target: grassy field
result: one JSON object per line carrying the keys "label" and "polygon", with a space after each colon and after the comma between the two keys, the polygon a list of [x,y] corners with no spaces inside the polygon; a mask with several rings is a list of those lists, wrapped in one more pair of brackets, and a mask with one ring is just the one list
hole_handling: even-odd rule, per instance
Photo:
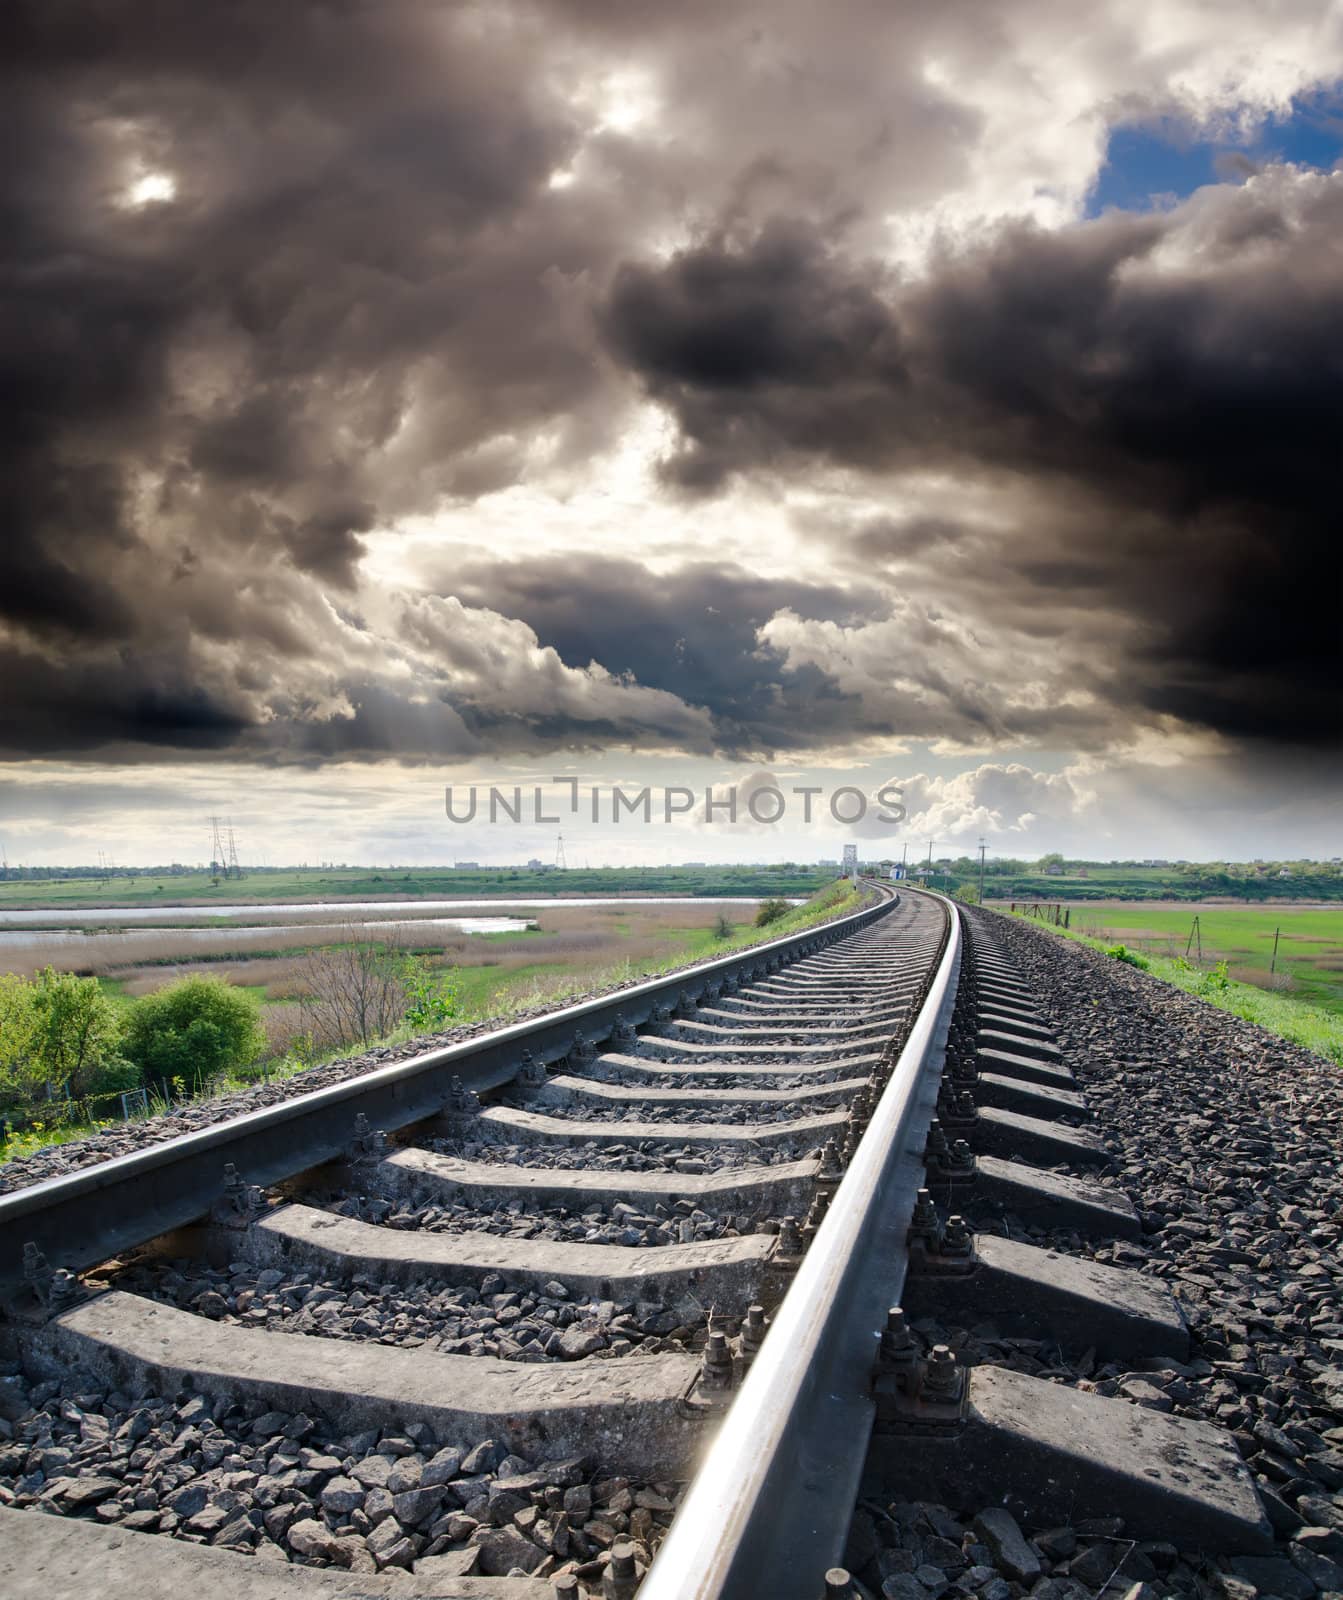
{"label": "grassy field", "polygon": [[1076,921],[1071,929],[1048,927],[1050,933],[1121,958],[1122,952],[1151,975],[1339,1065],[1343,1065],[1343,1012],[1310,1001],[1266,990],[1231,976],[1222,960],[1200,968],[1180,955],[1141,954],[1129,940],[1116,941],[1079,931]]}
{"label": "grassy field", "polygon": [[[505,1018],[582,994],[727,954],[765,938],[779,937],[859,907],[862,895],[849,883],[833,881],[762,930],[754,926],[755,903],[724,907],[694,903],[553,908],[541,911],[537,928],[521,933],[453,936],[431,952],[433,966],[450,977],[456,1000],[455,1023]],[[97,978],[105,993],[124,1005],[163,984],[198,971],[223,977],[257,995],[269,1043],[264,1075],[269,1078],[291,1078],[317,1061],[301,1062],[287,1051],[305,1025],[298,1000],[302,983],[301,958],[278,952],[237,962],[184,962],[102,972]],[[3,1159],[15,1159],[45,1145],[74,1139],[105,1123],[40,1126],[15,1136],[3,1149]],[[252,1069],[241,1077],[220,1079],[208,1089],[211,1097],[244,1087],[258,1076]],[[404,1028],[391,1036],[391,1043],[414,1037],[414,1030]],[[356,1052],[354,1048],[326,1053],[320,1060]],[[719,926],[720,916],[728,918],[730,932]]]}
{"label": "grassy field", "polygon": [[697,896],[730,895],[808,896],[836,875],[833,870],[807,865],[732,865],[700,868],[606,868],[536,871],[522,869],[364,868],[313,870],[251,870],[242,880],[216,879],[203,872],[74,877],[0,880],[0,918],[6,910],[114,907],[200,906],[292,901],[418,898],[655,894]]}
{"label": "grassy field", "polygon": [[[98,979],[105,992],[124,1004],[188,976],[216,976],[257,996],[271,1051],[278,1056],[306,1032],[301,1003],[307,988],[307,968],[315,952],[354,940],[392,943],[399,952],[423,956],[432,970],[452,973],[462,1020],[473,1020],[525,1008],[539,992],[580,990],[591,985],[595,974],[638,971],[698,959],[751,932],[757,901],[721,906],[688,897],[660,904],[629,900],[617,905],[555,906],[524,913],[531,926],[513,932],[470,933],[410,923],[369,930],[358,920],[339,930],[293,925],[245,931],[246,947],[233,950],[231,941],[205,953],[191,947],[191,929],[135,927],[113,935],[71,937],[0,947],[0,970],[31,977],[46,965]],[[721,918],[733,927],[726,939],[716,933]]]}
{"label": "grassy field", "polygon": [[[1025,864],[990,860],[985,867],[985,899],[1003,910],[1002,901],[1040,900],[1073,902],[1114,900],[1190,902],[1207,900],[1248,904],[1322,900],[1343,902],[1343,875],[1334,864],[1312,864],[1290,868],[1290,876],[1282,877],[1275,868],[1256,869],[1253,865],[1217,863],[1173,865],[1154,867],[1120,863],[1069,863],[1061,872],[1047,873]],[[975,864],[965,861],[955,864],[953,875],[960,883],[978,884]],[[931,885],[941,888],[940,876]]]}
{"label": "grassy field", "polygon": [[[1111,944],[1118,941],[1149,956],[1185,957],[1198,966],[1201,941],[1203,968],[1225,960],[1231,979],[1289,998],[1302,1000],[1343,1016],[1343,910],[1285,906],[1233,907],[1200,903],[1172,907],[1120,902],[1071,908],[1071,929]],[[1275,931],[1278,935],[1276,964],[1274,960]]]}

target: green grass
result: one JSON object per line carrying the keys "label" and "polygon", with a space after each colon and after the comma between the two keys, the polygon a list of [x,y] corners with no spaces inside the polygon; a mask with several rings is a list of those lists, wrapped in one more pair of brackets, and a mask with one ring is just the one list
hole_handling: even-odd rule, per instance
{"label": "green grass", "polygon": [[[711,928],[665,928],[659,933],[680,946],[661,961],[650,963],[610,962],[597,967],[574,960],[536,963],[505,970],[489,967],[461,967],[453,970],[452,981],[458,995],[460,1022],[500,1020],[541,1005],[561,1005],[578,994],[636,980],[653,978],[677,969],[723,956],[765,939],[784,936],[860,907],[862,895],[843,881],[832,882],[765,929],[757,929],[750,920],[737,924],[731,937],[718,939]],[[503,938],[522,939],[522,935],[507,935]]]}
{"label": "green grass", "polygon": [[[1270,992],[1225,976],[1218,966],[1198,968],[1182,958],[1143,953],[1140,960],[1150,975],[1339,1065],[1343,1065],[1343,1015],[1308,1001]],[[1076,930],[1048,927],[1049,932],[1105,953],[1112,948],[1111,942]]]}
{"label": "green grass", "polygon": [[[845,881],[830,881],[808,900],[761,930],[748,919],[736,925],[731,937],[719,939],[711,927],[665,928],[659,931],[680,947],[661,961],[637,965],[628,961],[595,966],[580,959],[540,960],[513,968],[470,966],[448,969],[458,1000],[454,1024],[503,1020],[538,1007],[560,1005],[576,996],[631,981],[646,979],[725,955],[755,943],[793,933],[860,908],[862,894]],[[262,1081],[281,1081],[314,1067],[378,1045],[407,1042],[417,1036],[413,1029],[400,1029],[387,1039],[370,1041],[368,1046],[333,1051],[306,1063],[291,1057],[214,1081],[199,1098],[211,1100]],[[83,1137],[118,1121],[36,1128],[15,1136],[4,1148],[2,1161],[17,1159],[43,1147]],[[531,945],[536,937],[534,931],[493,936],[501,945]],[[118,1001],[130,1003],[120,980],[102,978],[99,984]],[[265,1000],[265,984],[239,986]]]}
{"label": "green grass", "polygon": [[123,1126],[121,1118],[113,1120],[48,1126],[38,1124],[13,1136],[3,1147],[3,1157],[0,1164],[28,1156],[41,1149],[64,1144],[88,1137],[109,1126]]}
{"label": "green grass", "polygon": [[[1242,983],[1276,991],[1285,983],[1291,984],[1288,993],[1278,997],[1298,999],[1343,1016],[1343,910],[1267,906],[1250,908],[1218,907],[1197,911],[1205,966],[1224,959]],[[1195,913],[1188,908],[1122,905],[1092,908],[1072,907],[1071,929],[1112,943],[1117,939],[1148,956],[1169,959],[1183,955],[1190,940]],[[1271,976],[1275,929],[1280,929],[1275,974]],[[1190,948],[1190,959],[1197,959],[1197,941]]]}
{"label": "green grass", "polygon": [[578,895],[653,894],[699,896],[809,895],[832,877],[832,870],[806,865],[727,865],[698,868],[644,867],[576,869],[540,872],[517,869],[456,870],[443,868],[290,870],[252,870],[241,880],[215,880],[205,873],[117,876],[107,880],[91,876],[0,880],[0,916],[7,909],[35,909],[198,906],[315,900],[402,898],[564,897]]}

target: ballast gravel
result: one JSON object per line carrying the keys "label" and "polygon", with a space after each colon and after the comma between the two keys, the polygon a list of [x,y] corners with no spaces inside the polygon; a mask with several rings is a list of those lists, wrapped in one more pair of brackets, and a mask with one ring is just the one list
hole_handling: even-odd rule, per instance
{"label": "ballast gravel", "polygon": [[563,1361],[681,1349],[696,1333],[678,1312],[651,1301],[614,1302],[572,1295],[561,1281],[548,1282],[539,1293],[506,1290],[499,1274],[488,1274],[480,1286],[391,1285],[361,1274],[342,1284],[303,1272],[241,1264],[222,1270],[183,1260],[130,1267],[117,1276],[115,1286],[220,1322],[297,1334],[523,1362]]}
{"label": "ballast gravel", "polygon": [[513,1165],[595,1172],[661,1172],[693,1175],[786,1163],[820,1155],[820,1146],[814,1142],[798,1149],[772,1144],[746,1150],[733,1145],[673,1146],[636,1141],[604,1143],[593,1141],[559,1147],[554,1146],[484,1142],[469,1138],[430,1139],[425,1147],[436,1153],[502,1166]]}
{"label": "ballast gravel", "polygon": [[0,1504],[210,1545],[259,1559],[367,1573],[399,1568],[434,1577],[577,1574],[582,1594],[599,1595],[613,1545],[630,1541],[637,1561],[647,1564],[664,1536],[680,1490],[675,1483],[639,1483],[605,1474],[591,1458],[527,1461],[487,1438],[470,1450],[439,1448],[430,1429],[417,1423],[397,1431],[336,1434],[306,1417],[185,1395],[139,1403],[118,1392],[77,1390],[51,1381],[30,1385],[11,1368],[0,1368]]}
{"label": "ballast gravel", "polygon": [[486,1233],[501,1237],[571,1243],[645,1247],[685,1244],[757,1232],[757,1218],[740,1212],[725,1216],[681,1200],[668,1205],[654,1201],[646,1211],[623,1202],[589,1206],[577,1211],[560,1206],[534,1207],[517,1198],[488,1212],[458,1204],[409,1206],[376,1197],[358,1196],[330,1200],[328,1209],[364,1222],[405,1230],[455,1234]]}
{"label": "ballast gravel", "polygon": [[[971,910],[969,919],[1015,961],[1092,1108],[1115,1164],[1100,1180],[1130,1194],[1145,1229],[1139,1242],[1088,1241],[1073,1233],[1036,1229],[1011,1216],[983,1224],[1014,1237],[1142,1272],[1167,1282],[1185,1310],[1194,1337],[1188,1362],[1159,1357],[1131,1369],[1045,1339],[997,1339],[991,1327],[922,1329],[925,1336],[952,1343],[968,1363],[990,1362],[1155,1409],[1216,1423],[1231,1432],[1258,1486],[1279,1541],[1271,1556],[1237,1557],[1143,1542],[1140,1530],[1093,1521],[1065,1529],[1027,1529],[1040,1575],[1006,1572],[974,1547],[981,1521],[969,1527],[945,1507],[866,1506],[855,1520],[850,1555],[876,1593],[907,1600],[973,1593],[991,1600],[1075,1600],[1136,1590],[1135,1600],[1178,1594],[1206,1600],[1306,1600],[1343,1594],[1343,1159],[1343,1070],[1101,953],[1001,916]],[[918,1563],[941,1523],[949,1540],[937,1549],[948,1559],[959,1528],[963,1564]]]}

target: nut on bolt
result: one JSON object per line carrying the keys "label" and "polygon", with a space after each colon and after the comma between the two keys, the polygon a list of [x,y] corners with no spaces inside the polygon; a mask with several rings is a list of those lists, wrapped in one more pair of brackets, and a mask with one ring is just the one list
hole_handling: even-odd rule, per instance
{"label": "nut on bolt", "polygon": [[732,1353],[725,1334],[720,1331],[711,1331],[708,1336],[702,1354],[700,1374],[700,1384],[707,1389],[722,1390],[732,1387],[734,1373]]}
{"label": "nut on bolt", "polygon": [[455,1074],[450,1081],[444,1108],[446,1114],[461,1116],[473,1116],[480,1110],[480,1101],[473,1091],[467,1089],[461,1078]]}
{"label": "nut on bolt", "polygon": [[768,1329],[768,1322],[763,1307],[757,1304],[749,1306],[741,1326],[739,1341],[740,1351],[744,1362],[748,1363],[753,1360],[763,1343]]}
{"label": "nut on bolt", "polygon": [[918,1192],[910,1223],[910,1234],[928,1238],[936,1238],[939,1230],[939,1221],[935,1204],[928,1188],[921,1188]]}
{"label": "nut on bolt", "polygon": [[635,1546],[629,1541],[618,1541],[611,1546],[609,1560],[602,1578],[602,1600],[633,1600],[642,1577]]}
{"label": "nut on bolt", "polygon": [[949,1346],[939,1345],[933,1347],[925,1362],[921,1388],[925,1399],[950,1403],[960,1398],[963,1386],[964,1374]]}
{"label": "nut on bolt", "polygon": [[818,1171],[816,1175],[816,1182],[827,1184],[838,1184],[843,1178],[843,1168],[841,1164],[839,1147],[833,1139],[827,1139],[823,1147]]}
{"label": "nut on bolt", "polygon": [[969,1257],[973,1251],[973,1235],[961,1215],[952,1215],[948,1219],[942,1234],[940,1250],[943,1255],[949,1257]]}
{"label": "nut on bolt", "polygon": [[809,1246],[820,1226],[828,1209],[829,1197],[825,1191],[819,1191],[814,1194],[801,1229],[802,1240]]}
{"label": "nut on bolt", "polygon": [[776,1252],[776,1259],[800,1259],[803,1252],[803,1240],[796,1219],[791,1216],[786,1216],[781,1219],[778,1230],[778,1244]]}

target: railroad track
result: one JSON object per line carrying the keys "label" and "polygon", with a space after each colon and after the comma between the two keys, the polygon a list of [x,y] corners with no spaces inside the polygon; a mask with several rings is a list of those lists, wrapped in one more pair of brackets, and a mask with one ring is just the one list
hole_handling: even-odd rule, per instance
{"label": "railroad track", "polygon": [[982,928],[971,941],[950,901],[870,884],[871,906],[841,921],[412,1060],[0,1198],[0,1285],[7,1302],[0,1398],[0,1588],[10,1595],[95,1593],[116,1600],[212,1582],[255,1600],[310,1594],[701,1597],[915,1594],[893,1545],[856,1536],[855,1505],[927,1503],[993,1508],[973,1543],[1024,1586],[1043,1569],[1021,1530],[1116,1508],[1148,1538],[1229,1550],[1266,1549],[1271,1530],[1229,1436],[1212,1427],[973,1358],[975,1334],[1146,1358],[1187,1356],[1188,1330],[1170,1291],[1121,1268],[1024,1244],[994,1219],[1025,1216],[1078,1237],[1135,1238],[1138,1214],[1105,1172],[1111,1159],[1022,977]]}

